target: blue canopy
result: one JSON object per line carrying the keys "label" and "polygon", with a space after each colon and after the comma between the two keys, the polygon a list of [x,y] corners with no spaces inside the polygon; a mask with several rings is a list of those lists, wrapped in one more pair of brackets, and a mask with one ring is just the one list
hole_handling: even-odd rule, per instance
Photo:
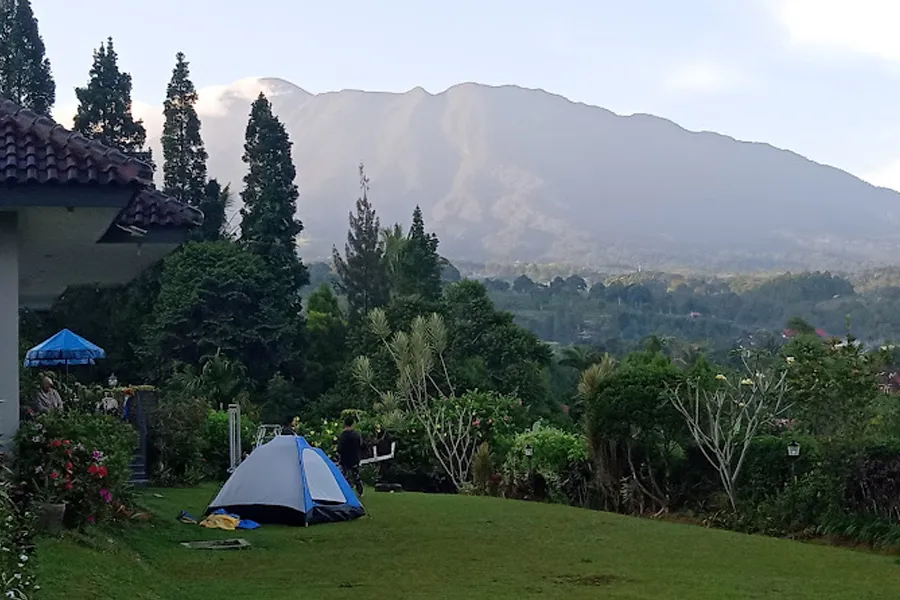
{"label": "blue canopy", "polygon": [[95,360],[105,358],[105,351],[101,348],[74,333],[68,329],[64,329],[33,348],[26,353],[25,362],[25,367],[43,367],[61,365],[83,365],[94,364]]}

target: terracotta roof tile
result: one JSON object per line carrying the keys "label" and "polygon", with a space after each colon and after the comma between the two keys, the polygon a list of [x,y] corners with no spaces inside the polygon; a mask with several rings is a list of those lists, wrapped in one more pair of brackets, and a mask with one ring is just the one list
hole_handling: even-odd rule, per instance
{"label": "terracotta roof tile", "polygon": [[118,217],[117,223],[144,228],[195,226],[202,222],[202,212],[153,189],[153,169],[145,162],[64,128],[48,117],[39,115],[0,96],[0,184],[84,184],[129,186],[135,188],[135,197]]}
{"label": "terracotta roof tile", "polygon": [[119,216],[118,223],[128,226],[134,226],[144,229],[150,229],[156,227],[179,226],[199,226],[203,220],[203,213],[197,209],[167,196],[160,191],[153,189],[148,189],[140,192],[127,208]]}

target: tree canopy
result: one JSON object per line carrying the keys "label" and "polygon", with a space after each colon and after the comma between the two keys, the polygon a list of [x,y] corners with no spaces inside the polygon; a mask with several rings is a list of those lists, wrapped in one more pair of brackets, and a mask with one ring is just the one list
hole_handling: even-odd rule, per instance
{"label": "tree canopy", "polygon": [[350,310],[356,314],[364,314],[373,309],[385,305],[390,297],[390,284],[383,246],[379,237],[381,233],[380,222],[368,197],[368,179],[365,174],[363,165],[359,166],[361,195],[356,202],[356,214],[349,213],[349,229],[343,257],[335,247],[333,253],[334,266],[339,278],[338,288],[346,296]]}
{"label": "tree canopy", "polygon": [[130,73],[121,71],[111,37],[94,52],[93,61],[86,86],[76,88],[75,92],[78,100],[78,107],[74,122],[74,129],[89,138],[131,154],[145,154],[146,131],[141,120],[134,118],[132,114],[132,79]]}
{"label": "tree canopy", "polygon": [[40,114],[48,115],[55,102],[55,83],[52,75],[50,61],[45,55],[45,46],[39,32],[38,22],[33,13],[30,0],[4,0],[0,5],[0,95],[5,96],[22,107],[29,108]]}
{"label": "tree canopy", "polygon": [[163,168],[164,181],[163,192],[198,208],[206,200],[207,168],[207,154],[201,135],[201,124],[195,108],[198,98],[196,89],[190,78],[189,65],[182,52],[176,54],[176,62],[167,90],[164,106],[164,122],[161,140],[164,161]]}

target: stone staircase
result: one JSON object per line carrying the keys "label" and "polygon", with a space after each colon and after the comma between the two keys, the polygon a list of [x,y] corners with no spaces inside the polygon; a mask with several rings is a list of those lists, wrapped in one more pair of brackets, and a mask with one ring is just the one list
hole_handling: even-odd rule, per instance
{"label": "stone staircase", "polygon": [[139,446],[131,464],[131,475],[129,479],[130,484],[137,487],[145,487],[149,485],[149,464],[148,457],[149,453],[148,442],[148,413],[155,409],[156,403],[155,394],[138,392],[131,400],[129,420],[136,428],[139,434]]}
{"label": "stone staircase", "polygon": [[136,487],[145,487],[149,485],[149,477],[147,471],[147,461],[141,452],[137,452],[130,466],[131,468],[131,475],[128,483]]}

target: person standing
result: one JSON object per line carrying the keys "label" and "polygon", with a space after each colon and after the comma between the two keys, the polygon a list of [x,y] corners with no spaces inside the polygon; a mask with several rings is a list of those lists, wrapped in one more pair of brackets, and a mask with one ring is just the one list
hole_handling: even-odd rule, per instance
{"label": "person standing", "polygon": [[354,428],[354,418],[349,416],[344,419],[344,428],[337,442],[337,449],[339,460],[339,466],[346,479],[355,489],[358,496],[363,497],[364,490],[359,471],[363,446],[361,434]]}

